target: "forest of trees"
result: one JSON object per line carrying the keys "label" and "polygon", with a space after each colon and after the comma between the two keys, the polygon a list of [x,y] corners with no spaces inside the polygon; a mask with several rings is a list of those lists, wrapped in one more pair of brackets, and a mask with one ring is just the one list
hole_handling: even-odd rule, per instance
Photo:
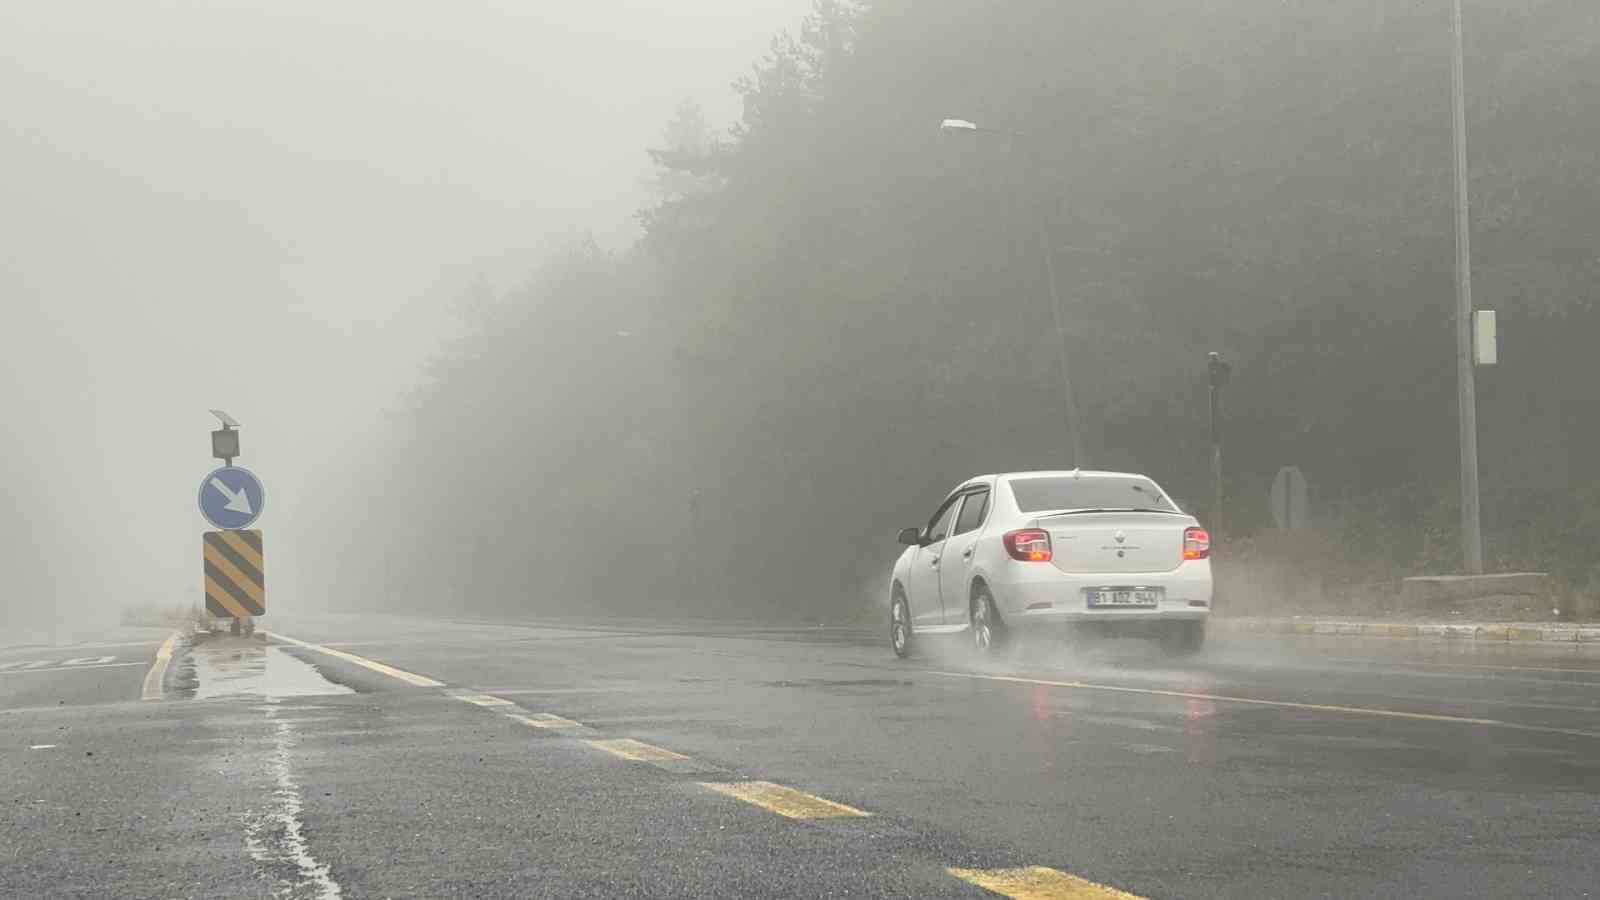
{"label": "forest of trees", "polygon": [[[653,150],[659,200],[640,214],[644,237],[623,250],[580,243],[539,262],[514,290],[471,289],[462,305],[466,332],[432,362],[427,383],[394,417],[385,455],[413,489],[392,497],[381,534],[330,515],[321,572],[372,607],[555,612],[666,612],[833,621],[863,613],[883,592],[897,528],[922,521],[948,487],[975,472],[1082,465],[1147,472],[1202,515],[1209,495],[1205,353],[1220,350],[1235,366],[1228,396],[1228,528],[1219,558],[1289,552],[1316,577],[1358,584],[1458,568],[1449,0],[992,0],[819,0],[810,19],[739,82],[743,120],[721,135],[685,104]],[[1479,376],[1486,553],[1491,568],[1551,570],[1576,590],[1590,588],[1600,525],[1600,407],[1600,8],[1590,0],[1470,1],[1466,43],[1477,306],[1499,310],[1501,362]],[[1274,545],[1265,498],[1274,471],[1291,463],[1308,474],[1316,506],[1313,539]],[[1087,460],[1070,458],[1044,252],[1057,268]],[[965,118],[1022,136],[940,134],[945,117]],[[350,558],[382,558],[382,567],[350,568]]]}

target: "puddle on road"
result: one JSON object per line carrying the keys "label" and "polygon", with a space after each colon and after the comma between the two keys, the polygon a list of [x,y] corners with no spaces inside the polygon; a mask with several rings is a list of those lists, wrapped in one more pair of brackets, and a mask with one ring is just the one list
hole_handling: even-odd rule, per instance
{"label": "puddle on road", "polygon": [[230,638],[208,641],[195,647],[190,657],[194,681],[193,699],[207,699],[227,697],[258,697],[273,700],[282,698],[355,693],[351,688],[328,680],[313,666],[289,654],[280,647],[245,638]]}

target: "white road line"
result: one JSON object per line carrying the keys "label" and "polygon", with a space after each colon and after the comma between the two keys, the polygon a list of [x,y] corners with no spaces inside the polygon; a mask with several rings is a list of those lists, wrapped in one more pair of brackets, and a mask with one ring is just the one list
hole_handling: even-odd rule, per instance
{"label": "white road line", "polygon": [[949,677],[1080,690],[1098,691],[1216,702],[1348,715],[1414,720],[1491,727],[1528,732],[1553,734],[1600,739],[1600,732],[1524,724],[1494,719],[1328,704],[1273,700],[1249,697],[1146,688],[1076,681],[1065,681],[976,673],[927,670],[931,674]]}
{"label": "white road line", "polygon": [[[1448,668],[1461,668],[1477,670],[1506,671],[1525,671],[1585,675],[1600,675],[1600,668],[1585,668],[1542,666],[1504,665],[1427,660],[1348,658],[1332,657],[1329,661],[1367,664],[1394,665],[1405,667]],[[1543,682],[1548,682],[1552,679],[1538,679]]]}
{"label": "white road line", "polygon": [[85,650],[109,649],[146,646],[153,641],[148,639],[119,642],[81,642],[43,643],[0,646],[0,655],[8,656],[28,652],[73,652]]}
{"label": "white road line", "polygon": [[145,701],[162,699],[165,673],[173,656],[180,634],[174,631],[164,642],[158,650],[155,660],[145,678],[142,686],[141,699]]}
{"label": "white road line", "polygon": [[293,638],[278,632],[265,632],[271,639],[280,641],[325,654],[388,676],[412,685],[422,687],[444,687],[445,683],[429,677],[409,672],[369,659],[343,651]]}
{"label": "white road line", "polygon": [[54,749],[59,745],[53,744],[37,744],[30,746],[29,750],[37,750]]}
{"label": "white road line", "polygon": [[140,662],[130,662],[126,663],[119,663],[96,665],[59,666],[46,668],[15,669],[0,671],[0,676],[54,672],[65,672],[124,667],[139,667],[144,665]]}
{"label": "white road line", "polygon": [[275,719],[275,710],[268,709],[267,715],[275,725],[274,748],[268,764],[276,787],[271,795],[273,807],[263,815],[250,817],[246,823],[246,848],[252,857],[264,865],[288,863],[294,866],[299,875],[287,893],[300,897],[303,889],[308,889],[317,900],[337,900],[342,897],[341,887],[331,876],[328,865],[317,861],[309,851],[300,817],[303,805],[299,789],[291,769],[291,752],[297,740],[291,721]]}

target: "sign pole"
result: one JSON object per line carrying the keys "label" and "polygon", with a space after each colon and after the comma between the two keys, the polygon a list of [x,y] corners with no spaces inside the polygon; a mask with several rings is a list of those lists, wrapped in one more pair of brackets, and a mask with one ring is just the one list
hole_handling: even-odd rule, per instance
{"label": "sign pole", "polygon": [[266,498],[264,486],[252,472],[232,465],[240,455],[239,423],[222,410],[210,410],[222,427],[211,432],[213,456],[226,464],[203,477],[198,494],[199,511],[216,530],[203,534],[203,581],[207,612],[214,617],[231,619],[231,634],[254,634],[254,618],[265,614],[265,575],[263,533],[249,528],[263,512]]}
{"label": "sign pole", "polygon": [[1461,523],[1464,566],[1468,574],[1483,574],[1483,550],[1481,533],[1475,383],[1473,352],[1468,170],[1465,125],[1463,24],[1460,0],[1453,0],[1453,125],[1455,168],[1456,256],[1456,315]]}
{"label": "sign pole", "polygon": [[1218,352],[1210,352],[1208,356],[1207,368],[1210,402],[1211,461],[1213,489],[1212,519],[1210,526],[1214,542],[1219,538],[1223,528],[1223,514],[1224,494],[1222,461],[1223,429],[1221,402],[1221,389],[1229,380],[1231,373],[1231,365],[1224,361]]}

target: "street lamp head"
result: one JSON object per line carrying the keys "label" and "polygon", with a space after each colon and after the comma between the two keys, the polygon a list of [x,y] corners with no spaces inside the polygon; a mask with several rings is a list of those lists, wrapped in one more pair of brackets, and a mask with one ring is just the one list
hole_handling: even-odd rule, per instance
{"label": "street lamp head", "polygon": [[1208,374],[1208,381],[1213,388],[1219,388],[1227,384],[1231,375],[1231,364],[1225,361],[1218,352],[1209,352],[1207,364]]}
{"label": "street lamp head", "polygon": [[948,132],[959,131],[974,132],[979,130],[978,126],[974,123],[970,121],[961,119],[944,119],[939,126],[941,132]]}

